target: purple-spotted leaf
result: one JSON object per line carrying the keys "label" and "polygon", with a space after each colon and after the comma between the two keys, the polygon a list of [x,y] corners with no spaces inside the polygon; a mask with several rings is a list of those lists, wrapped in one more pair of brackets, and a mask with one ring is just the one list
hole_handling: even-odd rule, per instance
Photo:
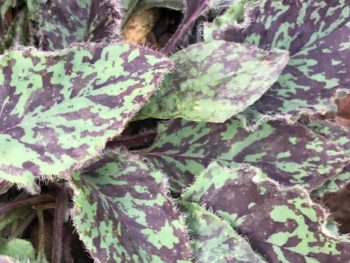
{"label": "purple-spotted leaf", "polygon": [[285,185],[301,185],[309,189],[313,189],[318,187],[330,178],[341,172],[344,167],[349,163],[350,157],[342,153],[339,148],[331,144],[324,138],[315,134],[310,130],[301,124],[288,125],[282,122],[273,122],[263,123],[256,131],[248,132],[239,120],[233,119],[221,124],[198,123],[177,119],[160,125],[158,137],[153,145],[141,153],[159,167],[168,173],[172,189],[179,191],[192,183],[194,178],[214,160],[224,163],[240,162],[249,163],[259,167],[272,178]]}
{"label": "purple-spotted leaf", "polygon": [[300,187],[282,188],[274,181],[263,176],[258,169],[247,166],[242,166],[237,168],[227,167],[222,167],[215,163],[210,165],[208,169],[199,176],[196,181],[183,195],[184,200],[198,203],[210,208],[217,214],[231,223],[237,231],[245,236],[253,248],[264,256],[268,262],[275,263],[306,262],[322,263],[327,262],[343,263],[348,261],[350,257],[350,237],[346,235],[341,236],[333,234],[326,226],[327,221],[326,214],[322,207],[312,202],[306,191]]}
{"label": "purple-spotted leaf", "polygon": [[85,1],[60,0],[46,1],[40,7],[39,13],[40,32],[39,30],[41,45],[44,50],[54,50],[68,47],[71,43],[90,42],[99,42],[112,40],[118,38],[120,33],[121,13],[119,0],[89,0]]}
{"label": "purple-spotted leaf", "polygon": [[296,118],[303,113],[322,112],[335,109],[334,98],[338,90],[350,90],[350,78],[348,72],[350,64],[350,7],[348,0],[335,1],[329,0],[316,1],[310,0],[303,1],[295,0],[280,1],[268,0],[261,0],[250,16],[252,21],[247,28],[243,29],[232,28],[227,30],[219,30],[213,33],[214,39],[220,39],[257,45],[260,48],[269,50],[274,48],[288,50],[292,56],[277,83],[253,106],[259,111],[272,117],[291,117]]}
{"label": "purple-spotted leaf", "polygon": [[[323,136],[327,139],[329,144],[333,144],[338,146],[346,155],[350,156],[350,130],[344,128],[339,126],[332,122],[328,121],[314,121],[307,124],[307,126],[315,132]],[[336,192],[343,188],[346,184],[350,182],[350,165],[345,167],[343,171],[339,174],[331,178],[320,187],[311,193],[313,196],[322,197],[325,193],[332,192]]]}
{"label": "purple-spotted leaf", "polygon": [[23,184],[32,184],[35,178],[56,175],[69,175],[75,168],[79,168],[92,157],[99,153],[104,146],[107,140],[121,133],[126,123],[151,95],[164,74],[172,68],[172,63],[160,54],[143,48],[122,44],[113,44],[109,45],[96,44],[92,45],[82,45],[55,52],[42,52],[34,49],[14,50],[4,55],[0,59],[0,178],[11,182]]}
{"label": "purple-spotted leaf", "polygon": [[192,245],[195,262],[202,263],[216,262],[235,263],[266,263],[266,261],[259,255],[254,252],[246,240],[235,232],[227,221],[221,219],[212,213],[195,203],[185,202],[182,206],[186,214],[186,221],[191,233],[192,239],[191,245]]}
{"label": "purple-spotted leaf", "polygon": [[267,52],[254,47],[255,46],[227,42],[218,40],[206,43],[194,44],[170,57],[175,63],[175,70],[170,74],[166,76],[160,89],[137,115],[138,119],[154,118],[167,119],[181,117],[187,120],[209,122],[223,122],[250,106],[262,96],[278,78],[282,70],[288,61],[288,53],[283,51]]}
{"label": "purple-spotted leaf", "polygon": [[117,152],[106,152],[102,158],[91,165],[81,173],[76,173],[73,177],[73,186],[75,191],[74,206],[72,215],[76,228],[83,242],[95,261],[104,263],[113,262],[160,262],[171,263],[190,262],[190,247],[185,222],[166,193],[165,177],[163,173],[151,168],[138,157],[129,153]]}

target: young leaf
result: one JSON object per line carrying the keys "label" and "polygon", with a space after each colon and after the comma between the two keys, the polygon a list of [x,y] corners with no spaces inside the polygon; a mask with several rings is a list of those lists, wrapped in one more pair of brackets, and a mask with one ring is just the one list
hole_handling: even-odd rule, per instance
{"label": "young leaf", "polygon": [[174,54],[171,58],[176,64],[175,71],[166,77],[160,90],[141,111],[137,116],[138,119],[155,118],[166,119],[180,117],[190,120],[208,122],[223,122],[250,106],[262,96],[277,79],[288,60],[288,53],[282,51],[268,52],[258,49],[253,46],[222,41],[211,41],[213,42],[196,44]]}
{"label": "young leaf", "polygon": [[54,1],[47,1],[41,7],[39,18],[42,47],[45,50],[52,50],[66,48],[72,43],[89,42],[101,42],[116,39],[119,37],[121,17],[121,12],[119,9],[119,0],[88,0],[84,1],[58,0]]}
{"label": "young leaf", "polygon": [[191,184],[194,178],[214,160],[224,163],[241,162],[250,163],[259,167],[274,179],[285,185],[292,185],[299,184],[309,189],[315,189],[328,179],[341,172],[350,160],[349,156],[342,153],[339,148],[331,144],[324,138],[315,134],[304,126],[299,124],[291,125],[280,122],[273,122],[263,123],[256,131],[250,132],[246,131],[239,120],[232,119],[222,124],[197,123],[178,119],[160,125],[158,137],[153,145],[141,153],[159,167],[168,173],[171,185],[176,192]]}
{"label": "young leaf", "polygon": [[194,251],[194,255],[196,262],[203,263],[213,262],[238,263],[244,262],[251,263],[266,263],[265,260],[254,252],[247,241],[236,233],[227,222],[214,215],[195,203],[185,202],[182,206],[186,213],[186,221],[191,232],[193,240],[191,244]]}
{"label": "young leaf", "polygon": [[205,205],[224,218],[231,221],[239,233],[243,234],[249,241],[252,247],[264,255],[268,262],[274,263],[309,262],[319,263],[328,262],[347,262],[350,257],[350,236],[334,236],[325,226],[327,221],[325,212],[319,205],[312,203],[306,191],[299,187],[287,188],[282,188],[275,182],[262,176],[257,169],[251,167],[227,168],[214,163],[203,173],[199,176],[197,180],[186,192],[183,196],[185,200]]}
{"label": "young leaf", "polygon": [[213,38],[237,42],[242,42],[256,45],[263,49],[280,49],[289,50],[291,57],[287,66],[284,70],[278,82],[253,106],[259,111],[272,117],[281,116],[292,116],[297,117],[302,113],[308,113],[312,114],[318,111],[330,111],[336,105],[332,103],[338,89],[349,89],[348,69],[350,65],[350,44],[350,6],[347,0],[334,1],[330,0],[314,1],[310,0],[302,1],[284,1],[262,0],[251,15],[252,21],[247,28],[240,30],[233,28],[218,32]]}
{"label": "young leaf", "polygon": [[32,184],[35,178],[53,175],[68,175],[76,168],[80,167],[88,160],[100,152],[107,140],[121,133],[126,123],[149,97],[153,93],[163,74],[168,72],[172,67],[172,63],[158,53],[141,48],[122,44],[103,45],[96,44],[88,46],[82,45],[65,50],[47,53],[32,49],[18,50],[11,51],[0,58],[0,178],[11,182],[23,184]]}
{"label": "young leaf", "polygon": [[177,262],[189,262],[190,252],[186,227],[180,213],[175,208],[171,200],[167,197],[163,173],[150,168],[139,158],[129,153],[116,153],[108,152],[99,160],[93,164],[80,174],[76,173],[73,178],[73,184],[76,195],[74,199],[75,207],[72,214],[74,222],[81,239],[93,257],[98,262],[164,262],[168,263]]}
{"label": "young leaf", "polygon": [[[243,28],[247,26],[250,21],[249,17],[247,17],[249,14],[250,4],[257,2],[254,0],[238,0],[234,1],[230,1],[231,2],[229,7],[222,15],[215,18],[212,23],[204,23],[203,32],[203,37],[205,41],[212,41],[215,32],[216,37],[220,32],[228,30],[231,28]],[[216,5],[220,5],[220,3],[216,3]]]}
{"label": "young leaf", "polygon": [[[2,240],[0,240],[0,255],[5,256],[8,256],[20,261],[21,262],[35,262],[35,252],[33,247],[31,243],[27,241],[20,239],[13,239],[8,241]],[[3,262],[2,259],[0,262]],[[0,257],[1,260],[1,256]]]}

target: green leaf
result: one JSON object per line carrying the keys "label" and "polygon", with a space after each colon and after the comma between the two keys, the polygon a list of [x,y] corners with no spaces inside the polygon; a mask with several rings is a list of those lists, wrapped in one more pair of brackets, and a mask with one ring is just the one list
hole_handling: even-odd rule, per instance
{"label": "green leaf", "polygon": [[23,184],[32,184],[36,178],[50,177],[52,175],[67,176],[101,151],[107,140],[121,133],[125,125],[139,108],[151,95],[164,74],[172,68],[172,63],[158,53],[143,48],[122,44],[100,45],[82,45],[59,51],[47,53],[32,49],[18,50],[11,51],[0,58],[0,178],[11,182]]}
{"label": "green leaf", "polygon": [[90,253],[97,262],[164,262],[168,263],[179,262],[190,262],[190,252],[186,227],[183,219],[166,193],[165,176],[160,172],[148,167],[144,161],[133,154],[120,152],[119,153],[107,152],[102,158],[94,163],[80,174],[76,173],[73,179],[73,185],[75,192],[73,218],[76,227],[81,239]]}
{"label": "green leaf", "polygon": [[[9,241],[7,241],[1,240],[0,245],[0,255],[4,256],[8,256],[12,258],[16,259],[22,262],[34,262],[35,260],[35,252],[33,247],[31,243],[25,240],[19,239],[13,239]],[[2,261],[1,257],[0,258]]]}
{"label": "green leaf", "polygon": [[174,54],[171,58],[176,64],[175,71],[166,76],[161,88],[150,100],[137,116],[137,119],[155,118],[166,119],[180,117],[190,120],[208,122],[223,122],[250,106],[264,94],[277,79],[288,60],[288,54],[282,51],[268,52],[258,49],[253,46],[222,41],[213,41],[208,43],[195,44]]}
{"label": "green leaf", "polygon": [[317,188],[330,178],[340,173],[350,160],[349,155],[344,155],[338,147],[328,143],[327,139],[317,135],[306,127],[300,124],[289,125],[285,123],[276,121],[264,123],[252,132],[246,131],[241,121],[233,119],[221,124],[198,123],[177,119],[160,125],[158,137],[150,148],[144,150],[141,154],[147,158],[167,173],[173,190],[178,191],[189,186],[197,175],[213,161],[218,161],[223,164],[232,163],[249,163],[259,167],[275,180],[285,185],[300,185],[310,189]]}
{"label": "green leaf", "polygon": [[338,90],[349,90],[350,86],[348,71],[350,67],[350,22],[350,6],[348,0],[333,1],[329,0],[315,1],[311,0],[299,1],[287,1],[261,0],[254,10],[250,14],[251,22],[247,28],[241,29],[230,27],[225,30],[219,30],[214,34],[213,38],[256,45],[261,48],[268,50],[277,48],[289,51],[291,56],[288,64],[275,85],[254,105],[255,109],[272,118],[292,118],[296,119],[302,114],[311,114],[333,110],[335,106],[334,99],[337,95]]}
{"label": "green leaf", "polygon": [[197,204],[193,203],[185,202],[182,207],[186,212],[186,221],[191,232],[192,238],[192,242],[191,242],[196,262],[202,263],[206,263],[210,262],[214,263],[225,262],[233,262],[262,263],[266,262],[262,257],[256,254],[252,249],[247,241],[236,233],[227,222],[221,219],[212,213],[209,212]]}
{"label": "green leaf", "polygon": [[39,16],[41,45],[44,50],[54,50],[68,47],[71,43],[90,42],[106,42],[114,39],[118,39],[120,31],[121,16],[121,12],[119,8],[119,0],[90,0],[82,1],[60,0],[54,1],[45,1],[40,5]]}
{"label": "green leaf", "polygon": [[328,230],[325,225],[327,221],[326,214],[322,207],[312,202],[306,191],[299,187],[287,188],[281,187],[275,182],[261,175],[258,169],[247,166],[243,166],[236,168],[222,167],[215,163],[198,177],[197,181],[183,195],[184,200],[198,203],[211,208],[216,213],[227,220],[231,221],[231,225],[235,226],[238,232],[245,236],[254,249],[264,255],[268,262],[276,263],[305,262],[321,263],[328,262],[347,262],[350,257],[350,239],[348,235],[338,236]]}

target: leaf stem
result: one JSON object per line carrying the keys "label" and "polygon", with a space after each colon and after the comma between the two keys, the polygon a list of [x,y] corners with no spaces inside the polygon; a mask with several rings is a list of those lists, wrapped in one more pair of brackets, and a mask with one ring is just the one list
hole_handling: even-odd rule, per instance
{"label": "leaf stem", "polygon": [[35,205],[45,202],[52,201],[53,199],[52,195],[44,194],[42,195],[40,195],[25,199],[20,200],[16,200],[4,203],[0,203],[0,216],[4,215],[12,211],[13,210],[24,206]]}
{"label": "leaf stem", "polygon": [[62,250],[63,246],[62,244],[63,230],[65,218],[65,214],[68,207],[68,191],[65,187],[58,185],[56,185],[56,206],[54,218],[53,233],[53,240],[52,253],[51,262],[54,263],[60,263],[62,260]]}
{"label": "leaf stem", "polygon": [[174,49],[176,45],[178,42],[189,29],[190,27],[200,15],[203,10],[206,6],[207,4],[207,0],[200,0],[201,2],[193,13],[194,14],[187,14],[187,10],[183,21],[179,26],[175,33],[174,34],[162,50],[162,52],[166,54],[170,54]]}

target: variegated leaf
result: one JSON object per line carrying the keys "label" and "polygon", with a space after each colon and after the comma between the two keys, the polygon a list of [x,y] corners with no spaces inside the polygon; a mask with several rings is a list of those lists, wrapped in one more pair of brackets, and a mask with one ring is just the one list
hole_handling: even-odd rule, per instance
{"label": "variegated leaf", "polygon": [[[307,124],[310,129],[324,137],[328,140],[329,144],[333,144],[339,146],[346,155],[350,156],[350,131],[344,128],[339,126],[332,122],[328,121],[314,121]],[[320,187],[312,193],[314,197],[322,197],[326,193],[332,192],[336,192],[343,188],[346,184],[350,182],[350,165],[345,167],[343,171],[339,174],[331,178]]]}
{"label": "variegated leaf", "polygon": [[250,106],[262,96],[278,78],[282,70],[288,61],[288,53],[282,51],[268,52],[258,49],[254,46],[220,41],[196,44],[174,54],[171,58],[175,63],[175,71],[166,77],[159,91],[141,111],[137,116],[138,119],[154,118],[167,119],[179,117],[194,121],[213,122],[223,122]]}
{"label": "variegated leaf", "polygon": [[348,155],[343,154],[340,148],[328,143],[326,139],[317,135],[301,124],[290,125],[280,122],[273,122],[263,123],[256,131],[250,132],[246,131],[242,123],[236,119],[232,119],[222,124],[197,123],[179,119],[160,124],[158,137],[153,145],[141,153],[159,167],[168,173],[172,189],[179,191],[192,183],[194,178],[214,160],[224,163],[241,162],[250,163],[259,167],[272,178],[285,185],[301,185],[309,189],[317,188],[327,180],[341,172],[350,160]]}
{"label": "variegated leaf", "polygon": [[350,6],[348,0],[333,1],[329,0],[315,1],[311,0],[301,1],[289,0],[283,1],[261,0],[250,16],[252,20],[248,27],[243,29],[232,28],[214,33],[214,38],[230,41],[254,44],[261,48],[269,50],[274,48],[289,50],[291,57],[278,82],[253,106],[259,111],[272,117],[291,117],[296,118],[302,113],[324,112],[335,108],[334,99],[338,90],[350,90],[350,78],[348,72],[350,65],[350,20]]}
{"label": "variegated leaf", "polygon": [[287,188],[282,188],[275,182],[261,175],[258,170],[248,166],[233,168],[222,167],[214,163],[198,177],[196,182],[184,193],[183,198],[188,201],[196,202],[211,208],[216,213],[227,220],[242,234],[248,239],[252,247],[262,254],[268,262],[275,263],[306,262],[321,263],[330,262],[339,263],[348,262],[350,255],[350,237],[333,235],[325,226],[326,222],[326,212],[318,205],[313,203],[305,190],[299,187]]}
{"label": "variegated leaf", "polygon": [[89,0],[83,1],[61,0],[46,1],[41,5],[39,17],[41,45],[44,50],[54,50],[68,47],[71,43],[90,42],[99,42],[113,40],[119,37],[121,17],[120,5],[119,0]]}
{"label": "variegated leaf", "polygon": [[127,122],[154,91],[163,74],[168,72],[172,67],[172,63],[158,53],[145,49],[124,44],[115,44],[107,45],[95,44],[93,45],[82,45],[65,50],[47,53],[38,51],[34,49],[16,50],[9,52],[0,58],[0,178],[11,182],[23,184],[32,184],[35,178],[56,175],[69,175],[75,168],[79,168],[92,157],[99,153],[108,139],[120,134]]}
{"label": "variegated leaf", "polygon": [[203,263],[210,263],[208,262],[217,263],[221,262],[230,263],[266,263],[266,261],[259,255],[254,252],[247,241],[233,230],[229,224],[229,223],[221,219],[195,203],[184,202],[183,207],[186,214],[186,221],[191,232],[192,236],[192,246],[196,262]]}
{"label": "variegated leaf", "polygon": [[91,165],[80,174],[76,173],[73,178],[73,184],[75,191],[74,201],[75,205],[72,215],[77,230],[86,247],[97,262],[128,262],[133,263],[142,262],[164,262],[168,263],[179,262],[189,262],[190,252],[186,227],[183,219],[166,193],[164,174],[149,167],[139,158],[129,153],[117,152],[119,153],[107,152],[102,158]]}

